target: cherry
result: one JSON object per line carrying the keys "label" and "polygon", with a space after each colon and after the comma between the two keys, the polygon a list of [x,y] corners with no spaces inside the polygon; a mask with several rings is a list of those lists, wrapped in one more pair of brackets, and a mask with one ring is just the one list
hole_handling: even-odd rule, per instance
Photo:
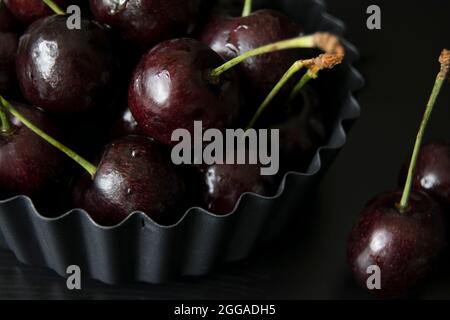
{"label": "cherry", "polygon": [[[214,16],[204,28],[200,37],[201,41],[208,45],[225,59],[229,60],[258,47],[279,41],[300,36],[304,30],[288,17],[276,11],[270,10],[260,10],[244,17]],[[237,69],[243,85],[243,91],[248,101],[260,102],[274,86],[284,73],[302,54],[297,50],[288,50],[270,53],[249,59],[239,65]]]}
{"label": "cherry", "polygon": [[325,117],[322,110],[320,110],[319,100],[315,91],[309,88],[301,96],[302,99],[295,99],[291,107],[293,109],[300,109],[300,111],[296,110],[288,113],[280,123],[272,126],[272,128],[280,130],[280,160],[284,171],[304,171],[306,170],[318,148],[326,143],[327,135],[327,129]]}
{"label": "cherry", "polygon": [[[417,160],[417,165],[413,181],[413,188],[426,192],[442,203],[446,208],[450,208],[450,143],[443,141],[433,141],[426,144],[422,147]],[[401,171],[400,181],[404,183],[406,179],[406,169]]]}
{"label": "cherry", "polygon": [[202,120],[204,128],[213,128],[224,129],[232,126],[237,116],[239,104],[237,81],[235,74],[231,71],[223,74],[217,82],[210,79],[208,74],[213,68],[222,64],[223,60],[211,49],[196,40],[184,38],[166,41],[160,44],[144,55],[136,69],[130,83],[128,105],[140,128],[147,135],[165,144],[170,145],[172,132],[176,129],[183,128],[193,132],[194,120]]}
{"label": "cherry", "polygon": [[442,212],[438,203],[425,193],[418,191],[412,191],[412,184],[424,133],[439,93],[450,69],[450,51],[444,50],[440,57],[441,69],[438,75],[421,123],[414,147],[403,192],[398,191],[382,193],[369,202],[362,212],[350,235],[347,253],[349,265],[357,282],[367,288],[368,273],[375,272],[368,267],[375,266],[379,268],[381,280],[381,287],[376,292],[385,296],[400,296],[406,294],[426,277],[430,271],[433,263],[439,256],[446,245],[446,233]]}
{"label": "cherry", "polygon": [[7,96],[16,95],[14,94],[18,91],[18,87],[15,70],[15,64],[16,54],[18,43],[18,36],[14,33],[6,33],[0,32],[0,94]]}
{"label": "cherry", "polygon": [[407,213],[402,213],[395,207],[401,197],[401,191],[383,193],[371,200],[362,212],[350,235],[348,245],[348,261],[355,278],[360,285],[367,288],[366,282],[370,275],[367,269],[371,266],[378,266],[381,271],[381,290],[376,290],[381,296],[396,296],[403,295],[418,285],[430,271],[432,265],[444,248],[446,244],[442,212],[438,204],[423,192],[412,192]]}
{"label": "cherry", "polygon": [[[42,0],[4,0],[5,4],[14,15],[20,20],[24,23],[29,24],[38,19],[44,17],[52,15],[53,13],[52,9]],[[55,4],[63,7],[69,4],[69,0],[54,0]]]}
{"label": "cherry", "polygon": [[[65,181],[67,166],[67,162],[61,153],[36,135],[14,116],[5,113],[2,109],[3,100],[1,100],[0,109],[0,194],[2,198],[20,195],[27,195],[31,197],[40,197],[61,186]],[[14,107],[39,126],[57,137],[61,134],[53,122],[42,112],[25,105],[15,103]]]}
{"label": "cherry", "polygon": [[128,136],[113,142],[106,147],[104,151],[93,179],[86,175],[79,181],[74,190],[74,204],[79,207],[85,209],[96,222],[102,225],[114,225],[122,221],[132,213],[136,211],[142,211],[159,223],[169,224],[175,222],[181,216],[174,213],[181,213],[180,206],[184,199],[185,187],[184,182],[172,163],[166,151],[160,145],[146,137],[136,136]]}
{"label": "cherry", "polygon": [[203,201],[205,208],[213,213],[223,215],[230,213],[234,208],[237,202],[243,193],[252,192],[264,196],[269,196],[274,192],[275,182],[275,177],[261,175],[260,170],[261,166],[258,164],[215,164],[201,169],[203,180],[202,195],[203,193]]}
{"label": "cherry", "polygon": [[118,31],[122,36],[126,40],[138,47],[147,50],[152,46],[162,41],[177,37],[189,35],[193,31],[200,5],[200,0],[186,0],[182,1],[174,0],[134,0],[122,1],[100,0],[90,0],[91,10],[96,20],[108,24]]}
{"label": "cherry", "polygon": [[52,16],[40,20],[33,24],[20,39],[17,56],[17,76],[24,96],[31,103],[47,111],[58,113],[69,113],[87,111],[100,108],[105,109],[109,107],[112,99],[116,77],[117,61],[109,34],[106,29],[97,23],[83,18],[81,22],[81,29],[69,30],[66,25],[66,16]]}

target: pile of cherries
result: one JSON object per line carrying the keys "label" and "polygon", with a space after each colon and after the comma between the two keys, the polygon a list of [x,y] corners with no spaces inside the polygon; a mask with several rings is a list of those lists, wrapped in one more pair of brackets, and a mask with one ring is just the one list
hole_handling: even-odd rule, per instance
{"label": "pile of cherries", "polygon": [[[432,141],[421,146],[426,127],[440,91],[448,77],[450,69],[450,50],[444,50],[440,57],[441,70],[438,75],[418,133],[412,157],[409,165],[405,165],[400,174],[400,184],[405,186],[403,190],[382,193],[371,199],[363,210],[351,232],[348,244],[348,261],[355,278],[360,285],[384,297],[405,297],[413,293],[433,269],[437,260],[444,254],[448,241],[447,233],[450,211],[450,143],[443,141]],[[376,269],[379,274],[372,274]]]}
{"label": "pile of cherries", "polygon": [[[100,0],[78,1],[82,14],[79,28],[68,28],[66,8],[72,3],[68,0],[0,0],[0,199],[24,194],[41,203],[54,203],[58,197],[66,208],[84,208],[100,225],[115,225],[135,211],[142,211],[160,224],[170,224],[177,221],[189,206],[198,205],[219,214],[226,214],[232,211],[242,193],[247,192],[269,195],[274,192],[280,177],[288,170],[304,170],[316,151],[328,139],[327,109],[320,107],[317,90],[309,80],[317,77],[318,70],[334,67],[342,61],[343,51],[334,37],[323,34],[304,36],[302,26],[280,12],[269,10],[251,11],[251,1],[246,0],[242,17],[231,17],[217,11],[223,4],[208,0],[142,0],[112,1]],[[275,177],[260,176],[259,165],[175,166],[170,159],[171,135],[175,129],[183,128],[192,132],[194,121],[201,120],[205,128],[243,128],[252,118],[254,126],[280,129],[281,173]],[[291,72],[290,80],[278,84],[294,66],[297,73]],[[267,109],[259,118],[253,115]],[[255,51],[264,46],[262,53]]]}

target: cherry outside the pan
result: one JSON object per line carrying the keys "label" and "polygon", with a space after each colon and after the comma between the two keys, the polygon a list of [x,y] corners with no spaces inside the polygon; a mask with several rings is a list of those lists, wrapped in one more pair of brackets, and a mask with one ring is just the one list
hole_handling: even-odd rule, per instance
{"label": "cherry outside the pan", "polygon": [[[446,209],[450,209],[450,145],[447,141],[440,140],[429,142],[423,145],[417,159],[417,165],[413,181],[413,185],[415,189],[424,191],[436,198],[438,200],[444,205]],[[407,166],[405,165],[400,174],[400,182],[405,183],[407,171]]]}

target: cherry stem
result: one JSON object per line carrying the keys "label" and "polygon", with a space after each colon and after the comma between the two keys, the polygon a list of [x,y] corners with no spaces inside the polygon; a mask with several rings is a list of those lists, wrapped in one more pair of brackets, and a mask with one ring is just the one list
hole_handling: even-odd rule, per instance
{"label": "cherry stem", "polygon": [[54,1],[50,0],[43,0],[43,1],[55,14],[60,15],[64,15],[66,14]]}
{"label": "cherry stem", "polygon": [[94,178],[95,174],[97,170],[96,166],[95,166],[72,150],[53,138],[37,127],[27,119],[18,111],[6,100],[0,95],[0,105],[7,111],[23,123],[26,127],[53,146],[58,149],[80,165],[82,167]]}
{"label": "cherry stem", "polygon": [[219,77],[223,73],[234,67],[249,58],[272,52],[283,50],[299,48],[314,48],[316,44],[314,35],[305,36],[286,40],[267,45],[251,50],[237,57],[232,59],[220,66],[212,70],[210,76],[214,79]]}
{"label": "cherry stem", "polygon": [[271,102],[289,80],[304,67],[308,68],[307,73],[302,78],[299,83],[300,85],[300,91],[310,79],[317,79],[318,72],[323,69],[330,69],[342,62],[343,56],[341,55],[330,54],[326,53],[318,56],[318,57],[306,60],[299,60],[294,63],[282,77],[269,94],[260,106],[248,125],[247,130],[253,127]]}
{"label": "cherry stem", "polygon": [[253,128],[256,123],[269,104],[289,80],[305,66],[303,61],[299,60],[294,63],[287,71],[278,82],[271,91],[260,106],[255,114],[247,126],[246,130]]}
{"label": "cherry stem", "polygon": [[417,163],[418,155],[421,147],[424,134],[435,104],[440,92],[443,84],[448,75],[450,67],[450,51],[444,49],[439,59],[441,65],[441,69],[437,76],[435,83],[424,114],[416,139],[410,163],[407,177],[401,200],[397,207],[401,214],[409,211],[409,201],[413,183],[413,179]]}
{"label": "cherry stem", "polygon": [[249,58],[273,52],[290,49],[311,48],[317,48],[329,54],[333,54],[337,57],[344,57],[345,51],[337,36],[328,33],[318,32],[312,35],[311,35],[294,38],[273,43],[251,50],[226,62],[220,66],[212,70],[207,77],[211,82],[216,83],[220,75]]}
{"label": "cherry stem", "polygon": [[309,83],[310,80],[315,79],[318,77],[318,72],[312,71],[314,70],[309,69],[303,76],[300,80],[296,85],[292,91],[289,98],[291,101],[300,94],[302,90],[307,83]]}
{"label": "cherry stem", "polygon": [[0,108],[0,133],[8,133],[11,129],[11,124],[7,116],[2,108]]}
{"label": "cherry stem", "polygon": [[252,0],[245,0],[244,9],[243,7],[242,17],[245,17],[251,14],[252,10]]}
{"label": "cherry stem", "polygon": [[[338,57],[342,60],[345,55],[345,49],[341,43],[338,37],[331,34],[325,33],[316,33],[315,37],[315,41],[318,48],[327,53],[332,54]],[[297,84],[292,91],[289,99],[292,101],[301,92],[303,88],[309,81],[318,77],[318,74],[321,69],[325,68],[310,68]]]}

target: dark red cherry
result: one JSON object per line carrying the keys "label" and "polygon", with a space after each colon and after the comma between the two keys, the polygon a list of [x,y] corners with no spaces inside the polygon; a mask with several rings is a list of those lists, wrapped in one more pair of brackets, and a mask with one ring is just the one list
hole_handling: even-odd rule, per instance
{"label": "dark red cherry", "polygon": [[[66,158],[63,154],[27,128],[18,120],[14,117],[7,114],[11,127],[9,131],[5,132],[0,132],[0,194],[1,198],[19,195],[27,195],[32,197],[50,194],[66,180],[66,172],[68,163]],[[36,109],[20,104],[14,103],[15,108],[19,111],[37,126],[56,137],[60,136],[59,131],[53,122],[40,111]]]}
{"label": "dark red cherry", "polygon": [[14,96],[18,90],[18,86],[16,77],[15,66],[16,53],[18,44],[18,36],[14,33],[6,33],[0,32],[0,94],[7,96]]}
{"label": "dark red cherry", "polygon": [[320,147],[326,144],[326,129],[324,125],[323,120],[314,116],[308,116],[300,115],[294,117],[279,125],[274,127],[280,129],[280,161],[285,171],[304,171],[308,169],[312,159]]}
{"label": "dark red cherry", "polygon": [[215,164],[201,169],[203,179],[203,185],[202,189],[203,197],[203,201],[205,208],[215,214],[219,214],[223,215],[232,212],[237,202],[243,193],[252,192],[264,196],[270,196],[274,192],[275,180],[274,176],[261,175],[260,168],[262,167],[258,164]]}
{"label": "dark red cherry", "polygon": [[[302,34],[302,28],[288,17],[276,11],[270,10],[259,10],[245,17],[213,16],[202,32],[200,39],[225,59],[229,60],[246,52],[264,45],[291,38],[297,37]],[[255,101],[259,105],[291,65],[300,58],[300,50],[286,50],[266,54],[246,60],[236,67],[242,81],[248,101]]]}
{"label": "dark red cherry", "polygon": [[[448,208],[450,208],[450,143],[443,141],[433,141],[423,145],[418,156],[416,170],[414,176],[413,183],[414,189],[422,190],[433,196]],[[400,182],[404,184],[407,172],[407,167],[405,164],[400,176]]]}
{"label": "dark red cherry", "polygon": [[97,171],[93,180],[89,176],[84,176],[75,187],[74,194],[74,202],[76,206],[85,209],[96,222],[103,225],[114,225],[122,221],[135,211],[142,211],[157,222],[164,224],[174,223],[180,216],[183,209],[181,205],[185,199],[185,184],[177,170],[172,163],[169,154],[159,144],[145,137],[135,136],[129,136],[113,142],[107,146],[100,160]]}
{"label": "dark red cherry", "polygon": [[82,18],[81,29],[69,30],[66,25],[66,16],[51,16],[35,22],[20,39],[17,58],[17,76],[24,96],[31,103],[47,111],[58,113],[67,113],[89,111],[100,108],[108,109],[114,96],[114,86],[116,78],[117,61],[108,31],[98,23]]}
{"label": "dark red cherry", "polygon": [[239,110],[239,93],[237,80],[233,71],[228,71],[221,75],[218,82],[212,81],[208,75],[212,69],[221,65],[223,60],[220,56],[205,45],[193,39],[183,38],[163,42],[144,55],[135,71],[130,84],[129,91],[128,105],[139,126],[144,133],[166,145],[171,145],[171,135],[175,129],[186,129],[193,134],[194,120],[202,121],[204,128],[216,128],[220,130],[232,127]]}
{"label": "dark red cherry", "polygon": [[[14,15],[20,20],[24,23],[28,24],[33,22],[38,19],[44,17],[55,14],[42,0],[4,0],[5,4]],[[69,0],[54,0],[55,4],[59,5],[63,9],[69,4]]]}
{"label": "dark red cherry", "polygon": [[283,121],[278,124],[272,126],[272,128],[280,130],[280,160],[283,171],[306,171],[319,147],[326,144],[327,138],[327,129],[325,117],[319,105],[319,100],[316,93],[308,88],[305,88],[302,95],[291,106],[292,109],[300,109],[300,111],[289,112]]}
{"label": "dark red cherry", "polygon": [[111,26],[119,32],[123,38],[138,47],[147,50],[159,42],[173,38],[189,35],[193,31],[199,9],[200,0],[131,0],[123,1],[101,0],[90,0],[91,10],[96,20],[107,24]]}
{"label": "dark red cherry", "polygon": [[443,217],[440,207],[435,201],[426,194],[421,192],[413,192],[410,199],[408,212],[400,213],[396,206],[401,197],[401,191],[383,193],[371,200],[363,210],[352,231],[348,243],[348,261],[355,278],[360,285],[367,288],[366,283],[370,275],[367,270],[369,266],[379,266],[381,273],[381,289],[374,292],[384,296],[401,296],[406,294],[424,279],[431,269],[432,264],[443,250],[446,245]]}

